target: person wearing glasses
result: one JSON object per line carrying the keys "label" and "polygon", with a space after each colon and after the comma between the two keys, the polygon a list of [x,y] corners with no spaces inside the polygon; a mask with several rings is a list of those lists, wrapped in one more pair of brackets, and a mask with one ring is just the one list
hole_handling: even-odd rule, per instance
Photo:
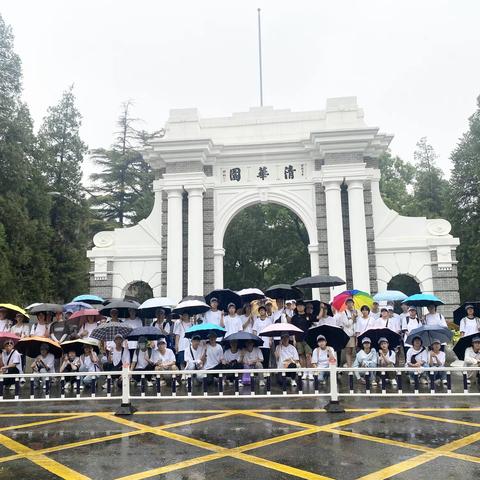
{"label": "person wearing glasses", "polygon": [[[21,355],[14,347],[14,342],[11,340],[7,340],[4,344],[2,353],[1,358],[2,364],[0,370],[2,374],[22,374],[22,364]],[[3,382],[5,387],[11,390],[15,389],[15,378],[4,378]]]}

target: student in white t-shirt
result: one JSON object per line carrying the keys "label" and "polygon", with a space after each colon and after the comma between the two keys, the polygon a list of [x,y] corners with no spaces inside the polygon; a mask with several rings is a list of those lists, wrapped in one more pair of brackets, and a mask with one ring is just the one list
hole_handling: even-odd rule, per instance
{"label": "student in white t-shirt", "polygon": [[270,348],[272,344],[272,339],[269,337],[262,337],[261,335],[261,331],[271,324],[273,323],[271,317],[267,317],[265,305],[258,308],[258,316],[255,320],[253,327],[253,334],[260,336],[264,344],[260,348],[262,353],[263,359],[263,368],[269,368]]}
{"label": "student in white t-shirt", "polygon": [[[332,347],[327,346],[327,342],[326,337],[322,335],[317,335],[317,347],[313,350],[311,362],[313,368],[328,368],[330,361],[335,362],[336,364],[337,360],[335,352]],[[329,372],[318,372],[318,377],[321,384],[324,384],[326,379],[329,378]]]}
{"label": "student in white t-shirt", "polygon": [[205,313],[203,317],[205,323],[210,323],[219,326],[221,325],[221,319],[223,315],[223,312],[218,309],[219,303],[217,298],[213,297],[212,299],[211,297],[210,303],[211,309],[206,312]]}
{"label": "student in white t-shirt", "polygon": [[[49,345],[43,342],[40,347],[40,354],[34,361],[31,366],[33,373],[55,373],[55,358],[53,354],[49,352]],[[40,383],[43,383],[43,379],[39,379],[34,382],[37,387]]]}
{"label": "student in white t-shirt", "polygon": [[[445,367],[446,356],[445,352],[441,351],[441,342],[435,338],[431,345],[431,350],[429,353],[429,366],[434,368]],[[447,377],[445,371],[434,372],[435,383],[439,384],[442,383],[447,384]]]}
{"label": "student in white t-shirt", "polygon": [[[297,350],[294,346],[289,343],[289,339],[290,335],[286,333],[281,335],[281,341],[277,346],[275,350],[275,356],[277,363],[277,368],[293,368],[291,369],[299,368],[300,366],[299,358]],[[287,374],[291,381],[292,386],[297,386],[295,379],[297,374],[293,372]]]}
{"label": "student in white t-shirt", "polygon": [[30,336],[37,336],[44,337],[48,338],[50,336],[50,332],[45,313],[44,312],[40,312],[36,314],[37,322],[33,324],[31,329]]}
{"label": "student in white t-shirt", "polygon": [[[154,350],[148,347],[147,343],[147,339],[144,337],[139,337],[137,347],[133,355],[132,360],[131,370],[138,371],[150,371],[154,369],[155,363],[152,358]],[[141,375],[136,375],[132,378],[137,382],[137,386],[141,386]],[[151,377],[149,374],[144,377],[146,378],[147,386],[152,386]]]}
{"label": "student in white t-shirt", "polygon": [[437,312],[437,307],[434,305],[429,305],[427,306],[428,312],[425,316],[425,324],[428,325],[433,325],[445,328],[449,328],[443,315]]}
{"label": "student in white t-shirt", "polygon": [[250,333],[252,333],[255,319],[255,317],[252,313],[252,309],[250,303],[245,303],[242,310],[242,315],[241,313],[240,317],[242,321],[242,325],[243,331]]}
{"label": "student in white t-shirt", "polygon": [[238,342],[235,340],[231,340],[233,341],[228,342],[228,348],[224,352],[225,368],[238,369],[242,367],[240,363],[241,359],[242,351],[238,349]]}
{"label": "student in white t-shirt", "polygon": [[0,307],[0,332],[6,332],[10,330],[11,325],[11,321],[7,319],[7,309],[3,307]]}
{"label": "student in white t-shirt", "polygon": [[228,314],[221,317],[220,326],[226,329],[225,337],[232,334],[242,331],[243,327],[242,319],[236,312],[236,306],[233,302],[228,305]]}
{"label": "student in white t-shirt", "polygon": [[[165,338],[160,338],[157,343],[159,347],[153,351],[151,359],[155,364],[155,370],[162,371],[178,371],[178,368],[176,364],[176,358],[174,353],[171,349],[167,348],[167,342]],[[160,380],[161,385],[166,385],[166,380],[171,381],[172,377],[167,375],[165,379]]]}
{"label": "student in white t-shirt", "polygon": [[[395,366],[396,362],[396,352],[390,349],[388,339],[382,336],[378,341],[378,353],[377,366],[380,367],[391,368]],[[394,371],[387,371],[386,374],[386,378],[393,386],[397,386],[396,376]],[[377,372],[377,380],[379,380],[379,372]]]}
{"label": "student in white t-shirt", "polygon": [[217,369],[221,369],[225,362],[224,358],[223,349],[220,344],[217,343],[217,337],[215,333],[210,333],[208,336],[208,342],[206,345],[204,356],[204,367],[206,370]]}
{"label": "student in white t-shirt", "polygon": [[370,313],[370,309],[367,305],[363,305],[360,310],[360,314],[357,318],[355,326],[355,332],[357,337],[367,330],[374,328],[374,324],[375,319]]}
{"label": "student in white t-shirt", "polygon": [[[14,347],[14,342],[8,338],[4,343],[1,358],[1,366],[0,371],[4,374],[19,374],[23,373],[22,366],[22,362],[21,355]],[[3,381],[5,387],[14,390],[15,388],[15,378],[4,378]]]}
{"label": "student in white t-shirt", "polygon": [[404,335],[405,356],[411,346],[411,345],[406,343],[406,339],[411,331],[422,326],[422,324],[417,315],[417,310],[415,306],[410,306],[408,310],[408,315],[402,322],[401,328]]}
{"label": "student in white t-shirt", "polygon": [[28,318],[18,312],[15,316],[15,323],[11,326],[10,331],[17,335],[21,338],[28,337],[30,334],[30,326],[28,323]]}
{"label": "student in white t-shirt", "polygon": [[466,311],[466,316],[461,319],[460,324],[460,328],[461,336],[467,336],[477,334],[480,332],[480,318],[476,317],[474,307],[473,305],[466,305],[465,309]]}
{"label": "student in white t-shirt", "polygon": [[186,332],[193,324],[190,317],[188,313],[182,313],[181,318],[175,321],[173,332],[175,336],[175,347],[177,363],[178,367],[182,368],[185,362],[185,351],[189,348],[190,344],[190,340],[184,336]]}
{"label": "student in white t-shirt", "polygon": [[[80,357],[80,363],[79,372],[93,372],[100,371],[100,364],[99,359],[96,353],[91,345],[84,345],[84,353]],[[97,377],[95,376],[88,375],[82,377],[82,382],[85,387],[91,387],[93,383],[97,381]]]}
{"label": "student in white t-shirt", "polygon": [[191,343],[185,351],[185,359],[186,365],[185,370],[202,370],[204,365],[205,348],[205,344],[201,341],[201,337],[197,335],[194,335],[191,340]]}
{"label": "student in white t-shirt", "polygon": [[[125,319],[122,323],[133,329],[139,328],[143,326],[142,320],[137,316],[137,310],[133,308],[128,309],[129,314],[129,318]],[[129,348],[131,358],[133,359],[133,355],[137,347],[137,341],[128,340],[128,350]]]}
{"label": "student in white t-shirt", "polygon": [[[414,337],[412,343],[414,344],[408,350],[406,356],[406,366],[421,369],[428,367],[429,363],[429,355],[427,349],[423,346],[422,341],[420,337]],[[426,372],[422,371],[419,376],[419,381],[422,383],[428,383]],[[409,377],[412,382],[414,379],[414,373],[409,371]]]}

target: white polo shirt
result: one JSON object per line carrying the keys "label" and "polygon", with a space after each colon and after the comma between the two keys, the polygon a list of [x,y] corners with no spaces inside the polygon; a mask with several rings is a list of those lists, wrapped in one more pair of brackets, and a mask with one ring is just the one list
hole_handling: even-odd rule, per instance
{"label": "white polo shirt", "polygon": [[263,362],[264,359],[262,351],[258,347],[254,347],[251,352],[245,349],[243,352],[242,361],[245,364],[251,365],[254,364],[259,361],[259,362]]}
{"label": "white polo shirt", "polygon": [[223,348],[217,343],[214,347],[207,342],[206,349],[206,354],[205,369],[210,369],[216,366],[221,363],[224,357],[223,352]]}
{"label": "white polo shirt", "polygon": [[242,331],[243,327],[242,320],[240,316],[236,315],[233,318],[229,315],[225,316],[224,317],[224,323],[226,331],[225,336]]}
{"label": "white polo shirt", "polygon": [[290,344],[288,346],[284,346],[280,344],[277,347],[277,348],[279,352],[279,357],[277,361],[277,368],[284,368],[283,364],[285,360],[290,359],[297,361],[299,360],[298,352],[294,346]]}

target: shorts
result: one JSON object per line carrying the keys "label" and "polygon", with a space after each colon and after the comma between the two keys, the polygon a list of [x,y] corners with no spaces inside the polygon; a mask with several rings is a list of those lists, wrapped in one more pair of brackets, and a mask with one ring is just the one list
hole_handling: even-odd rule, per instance
{"label": "shorts", "polygon": [[296,342],[296,348],[299,355],[310,355],[312,354],[312,350],[310,346],[308,345],[306,341],[301,341],[303,342]]}

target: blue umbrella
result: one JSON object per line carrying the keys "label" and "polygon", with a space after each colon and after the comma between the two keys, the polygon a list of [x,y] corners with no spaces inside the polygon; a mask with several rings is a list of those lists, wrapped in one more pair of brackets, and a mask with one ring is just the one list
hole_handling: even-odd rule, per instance
{"label": "blue umbrella", "polygon": [[446,343],[450,341],[453,336],[453,332],[449,329],[444,327],[440,327],[435,325],[424,325],[411,331],[407,338],[405,342],[406,344],[413,345],[413,338],[420,337],[424,346],[430,346],[434,340],[438,340],[442,343]]}
{"label": "blue umbrella", "polygon": [[426,294],[422,293],[420,294],[416,294],[406,298],[401,302],[408,305],[420,307],[425,307],[429,305],[435,305],[437,306],[445,303],[433,294]]}
{"label": "blue umbrella", "polygon": [[63,311],[66,312],[68,311],[75,312],[86,309],[88,309],[92,308],[90,304],[83,302],[72,302],[68,303],[63,306]]}
{"label": "blue umbrella", "polygon": [[218,337],[222,337],[226,333],[225,329],[217,325],[210,323],[203,323],[201,324],[195,325],[189,328],[185,333],[185,338],[191,338],[198,335],[203,340],[207,339],[210,334],[213,333]]}
{"label": "blue umbrella", "polygon": [[78,296],[77,296],[71,301],[74,302],[83,302],[91,304],[103,304],[105,300],[101,297],[96,295],[90,294],[83,294]]}
{"label": "blue umbrella", "polygon": [[408,297],[403,292],[395,290],[385,290],[387,291],[380,292],[375,295],[373,297],[376,302],[385,301],[402,301],[406,299]]}

